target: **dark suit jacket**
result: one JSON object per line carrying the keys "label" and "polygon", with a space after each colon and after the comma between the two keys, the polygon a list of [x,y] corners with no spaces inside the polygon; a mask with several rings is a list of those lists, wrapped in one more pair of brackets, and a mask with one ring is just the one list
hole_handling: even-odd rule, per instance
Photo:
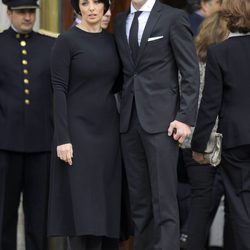
{"label": "dark suit jacket", "polygon": [[[20,152],[39,152],[50,151],[51,147],[52,131],[52,87],[50,81],[50,52],[55,39],[35,32],[31,32],[28,37],[19,38],[13,28],[9,29],[0,34],[0,126],[0,149],[4,150]],[[23,46],[19,42],[24,41]],[[21,52],[26,50],[27,54]]]}
{"label": "dark suit jacket", "polygon": [[195,12],[193,13],[189,16],[189,17],[191,28],[192,31],[194,36],[198,36],[197,35],[199,32],[200,26],[204,19],[204,17]]}
{"label": "dark suit jacket", "polygon": [[[161,3],[157,0],[152,10],[145,28],[142,39],[136,63],[132,59],[129,46],[126,35],[126,19],[129,12],[124,12],[117,16],[115,23],[115,36],[118,48],[123,65],[124,81],[121,100],[121,112],[120,132],[126,132],[128,129],[133,98],[135,99],[136,107],[141,125],[146,132],[153,133],[166,132],[170,122],[175,119],[193,126],[196,118],[197,101],[199,84],[199,72],[193,40],[189,25],[188,19],[184,12],[168,6]],[[178,68],[182,74],[181,86],[181,96],[179,92],[178,75]],[[153,41],[148,41],[148,38],[163,36],[163,38]]]}
{"label": "dark suit jacket", "polygon": [[250,60],[250,36],[245,36],[241,37],[232,37],[220,44],[210,48],[208,52],[205,81],[205,85],[202,99],[199,111],[197,123],[194,133],[192,143],[192,149],[197,152],[204,152],[208,140],[216,119],[217,115],[219,115],[219,120],[218,131],[223,134],[223,148],[225,149],[240,146],[246,144],[250,144],[250,118],[249,114],[250,100],[250,86],[249,82],[250,76],[249,64]]}

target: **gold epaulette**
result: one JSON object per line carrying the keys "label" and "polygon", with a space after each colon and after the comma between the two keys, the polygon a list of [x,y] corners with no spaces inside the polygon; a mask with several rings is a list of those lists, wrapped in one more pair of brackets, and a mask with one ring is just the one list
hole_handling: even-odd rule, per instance
{"label": "gold epaulette", "polygon": [[56,38],[59,36],[59,33],[57,33],[43,29],[39,29],[38,32],[40,34],[51,37]]}

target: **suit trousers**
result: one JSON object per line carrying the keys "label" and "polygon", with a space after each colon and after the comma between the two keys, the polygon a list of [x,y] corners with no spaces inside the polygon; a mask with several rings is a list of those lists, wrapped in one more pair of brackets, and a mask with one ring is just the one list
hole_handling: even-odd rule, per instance
{"label": "suit trousers", "polygon": [[210,165],[201,165],[195,162],[192,158],[192,153],[191,149],[184,149],[183,152],[184,161],[186,165],[189,180],[191,187],[191,202],[190,211],[189,215],[187,229],[188,239],[187,250],[204,250],[207,239],[208,233],[210,215],[211,207],[212,207],[213,189],[214,178],[216,173],[216,169]]}
{"label": "suit trousers", "polygon": [[19,153],[0,150],[0,154],[1,174],[0,179],[4,181],[4,186],[1,182],[1,187],[0,220],[2,229],[1,234],[2,241],[0,246],[0,250],[16,250],[17,241],[16,243],[18,210],[20,200],[20,194],[23,193],[23,206],[25,221],[25,234],[26,250],[47,250],[47,214],[49,178],[50,153],[46,152],[42,153]]}
{"label": "suit trousers", "polygon": [[119,244],[117,239],[112,239],[107,237],[95,236],[77,236],[75,237],[69,237],[69,250],[118,250]]}
{"label": "suit trousers", "polygon": [[165,133],[150,134],[144,131],[138,119],[134,104],[129,128],[128,132],[121,135],[123,155],[128,182],[129,193],[130,197],[132,218],[134,225],[134,250],[179,250],[179,216],[177,198],[177,176],[178,146],[176,142],[167,134],[167,128]]}
{"label": "suit trousers", "polygon": [[228,211],[229,220],[231,223],[235,245],[235,250],[250,250],[250,187],[250,145],[245,145],[234,148],[223,150],[222,155],[222,160],[221,165],[222,167],[221,172],[225,188],[226,197],[228,204]]}

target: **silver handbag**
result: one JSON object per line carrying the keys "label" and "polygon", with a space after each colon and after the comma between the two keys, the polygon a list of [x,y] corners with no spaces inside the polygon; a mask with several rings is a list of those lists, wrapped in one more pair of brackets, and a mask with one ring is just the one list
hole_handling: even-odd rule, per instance
{"label": "silver handbag", "polygon": [[215,167],[219,165],[221,160],[222,142],[222,137],[223,137],[221,133],[213,132],[212,132],[208,141],[207,146],[204,152],[204,158],[206,162],[207,163]]}

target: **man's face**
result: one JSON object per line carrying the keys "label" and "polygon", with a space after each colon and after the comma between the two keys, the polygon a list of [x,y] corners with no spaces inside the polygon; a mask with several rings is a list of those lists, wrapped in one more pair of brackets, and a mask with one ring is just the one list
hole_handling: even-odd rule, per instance
{"label": "man's face", "polygon": [[217,0],[210,0],[212,1],[204,2],[201,3],[202,7],[202,8],[204,12],[205,17],[207,17],[220,10],[221,8],[221,1]]}
{"label": "man's face", "polygon": [[7,13],[11,23],[16,30],[21,33],[28,33],[32,31],[35,22],[36,16],[36,9],[22,9],[18,10],[8,10],[8,12]]}
{"label": "man's face", "polygon": [[143,6],[147,1],[148,0],[132,0],[132,3],[133,5],[137,10]]}

